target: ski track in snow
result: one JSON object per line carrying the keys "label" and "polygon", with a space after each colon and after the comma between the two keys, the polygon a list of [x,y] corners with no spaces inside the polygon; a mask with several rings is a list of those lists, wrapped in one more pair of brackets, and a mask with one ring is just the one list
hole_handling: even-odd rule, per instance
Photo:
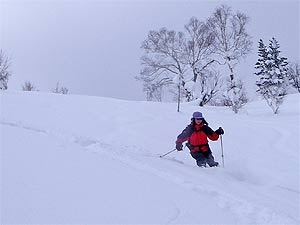
{"label": "ski track in snow", "polygon": [[169,224],[176,223],[177,217],[178,219],[181,213],[180,207],[177,206],[176,202],[173,202],[173,203],[175,210],[174,215],[171,216],[166,223],[167,224]]}
{"label": "ski track in snow", "polygon": [[[112,159],[125,164],[135,169],[149,173],[174,183],[200,194],[208,195],[215,199],[219,207],[225,209],[230,210],[237,218],[240,224],[300,224],[299,218],[292,218],[280,212],[276,212],[272,209],[248,201],[237,197],[232,193],[228,193],[215,187],[209,182],[200,184],[196,182],[199,178],[207,179],[207,174],[215,174],[216,170],[221,170],[220,173],[226,173],[222,168],[217,168],[201,169],[201,174],[195,165],[186,164],[185,162],[167,157],[163,159],[156,155],[152,154],[144,149],[141,150],[139,146],[122,146],[115,144],[107,143],[87,137],[73,134],[68,134],[59,130],[55,131],[46,130],[38,128],[25,124],[20,121],[16,122],[11,122],[1,121],[2,125],[17,127],[51,136],[62,140],[65,142],[76,144],[80,146],[86,151],[91,153],[102,154]],[[174,202],[174,207],[176,211],[172,217],[168,220],[167,224],[175,223],[180,213],[180,209]],[[234,179],[244,182],[249,182],[244,177],[248,175],[241,172],[241,175],[228,173]],[[298,191],[287,188],[281,185],[279,188],[298,193]],[[288,131],[281,133],[279,129],[275,131],[284,135],[289,135]],[[213,175],[210,181],[217,179]],[[182,173],[182,176],[178,176],[178,172]],[[172,172],[175,166],[176,171]],[[158,164],[162,167],[157,168]],[[277,142],[281,141],[280,137]],[[256,185],[255,182],[251,184]]]}

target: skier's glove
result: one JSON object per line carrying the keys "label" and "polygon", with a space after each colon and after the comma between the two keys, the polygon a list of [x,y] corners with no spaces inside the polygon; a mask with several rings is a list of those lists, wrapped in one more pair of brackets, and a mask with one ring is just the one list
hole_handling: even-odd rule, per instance
{"label": "skier's glove", "polygon": [[223,135],[224,134],[224,130],[220,127],[214,132],[219,135]]}
{"label": "skier's glove", "polygon": [[182,151],[183,150],[183,146],[181,142],[177,142],[179,143],[176,143],[176,147],[177,151]]}

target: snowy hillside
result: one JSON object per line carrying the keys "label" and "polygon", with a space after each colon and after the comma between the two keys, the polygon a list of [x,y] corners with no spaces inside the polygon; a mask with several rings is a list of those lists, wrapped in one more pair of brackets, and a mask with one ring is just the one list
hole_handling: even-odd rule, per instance
{"label": "snowy hillside", "polygon": [[[1,224],[240,224],[300,224],[299,179],[300,123],[299,94],[289,96],[281,108],[279,115],[274,115],[264,102],[252,102],[240,114],[236,115],[229,109],[220,107],[208,107],[200,108],[191,104],[182,105],[182,112],[176,113],[176,104],[170,103],[136,102],[96,97],[48,94],[35,92],[1,92],[0,116],[1,166]],[[176,137],[190,121],[191,114],[196,110],[201,110],[212,128],[224,127],[225,133],[223,139],[225,158],[225,168],[198,168],[186,149],[181,152],[174,152],[164,158],[158,156],[174,149]],[[221,155],[220,141],[210,143],[214,155],[217,161],[222,162]]]}

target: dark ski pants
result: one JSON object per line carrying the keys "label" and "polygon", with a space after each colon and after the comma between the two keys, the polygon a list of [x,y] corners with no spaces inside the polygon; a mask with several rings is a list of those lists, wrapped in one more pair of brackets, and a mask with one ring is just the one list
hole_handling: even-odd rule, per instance
{"label": "dark ski pants", "polygon": [[211,152],[212,151],[203,152],[205,153],[201,152],[197,151],[199,152],[191,152],[191,156],[196,160],[198,166],[200,167],[204,167],[206,166],[206,162],[210,167],[218,166],[218,162],[216,162],[215,163],[214,158]]}

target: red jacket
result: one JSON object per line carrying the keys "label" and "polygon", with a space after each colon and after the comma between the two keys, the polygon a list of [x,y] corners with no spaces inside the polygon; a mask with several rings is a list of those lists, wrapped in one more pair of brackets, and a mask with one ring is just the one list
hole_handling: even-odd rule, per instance
{"label": "red jacket", "polygon": [[177,138],[176,143],[180,142],[181,143],[185,141],[188,141],[187,145],[192,152],[196,152],[199,151],[203,152],[210,151],[210,149],[208,143],[208,139],[214,141],[218,140],[219,136],[219,135],[214,132],[205,122],[203,122],[199,125],[198,125],[193,122],[191,124],[187,126]]}

